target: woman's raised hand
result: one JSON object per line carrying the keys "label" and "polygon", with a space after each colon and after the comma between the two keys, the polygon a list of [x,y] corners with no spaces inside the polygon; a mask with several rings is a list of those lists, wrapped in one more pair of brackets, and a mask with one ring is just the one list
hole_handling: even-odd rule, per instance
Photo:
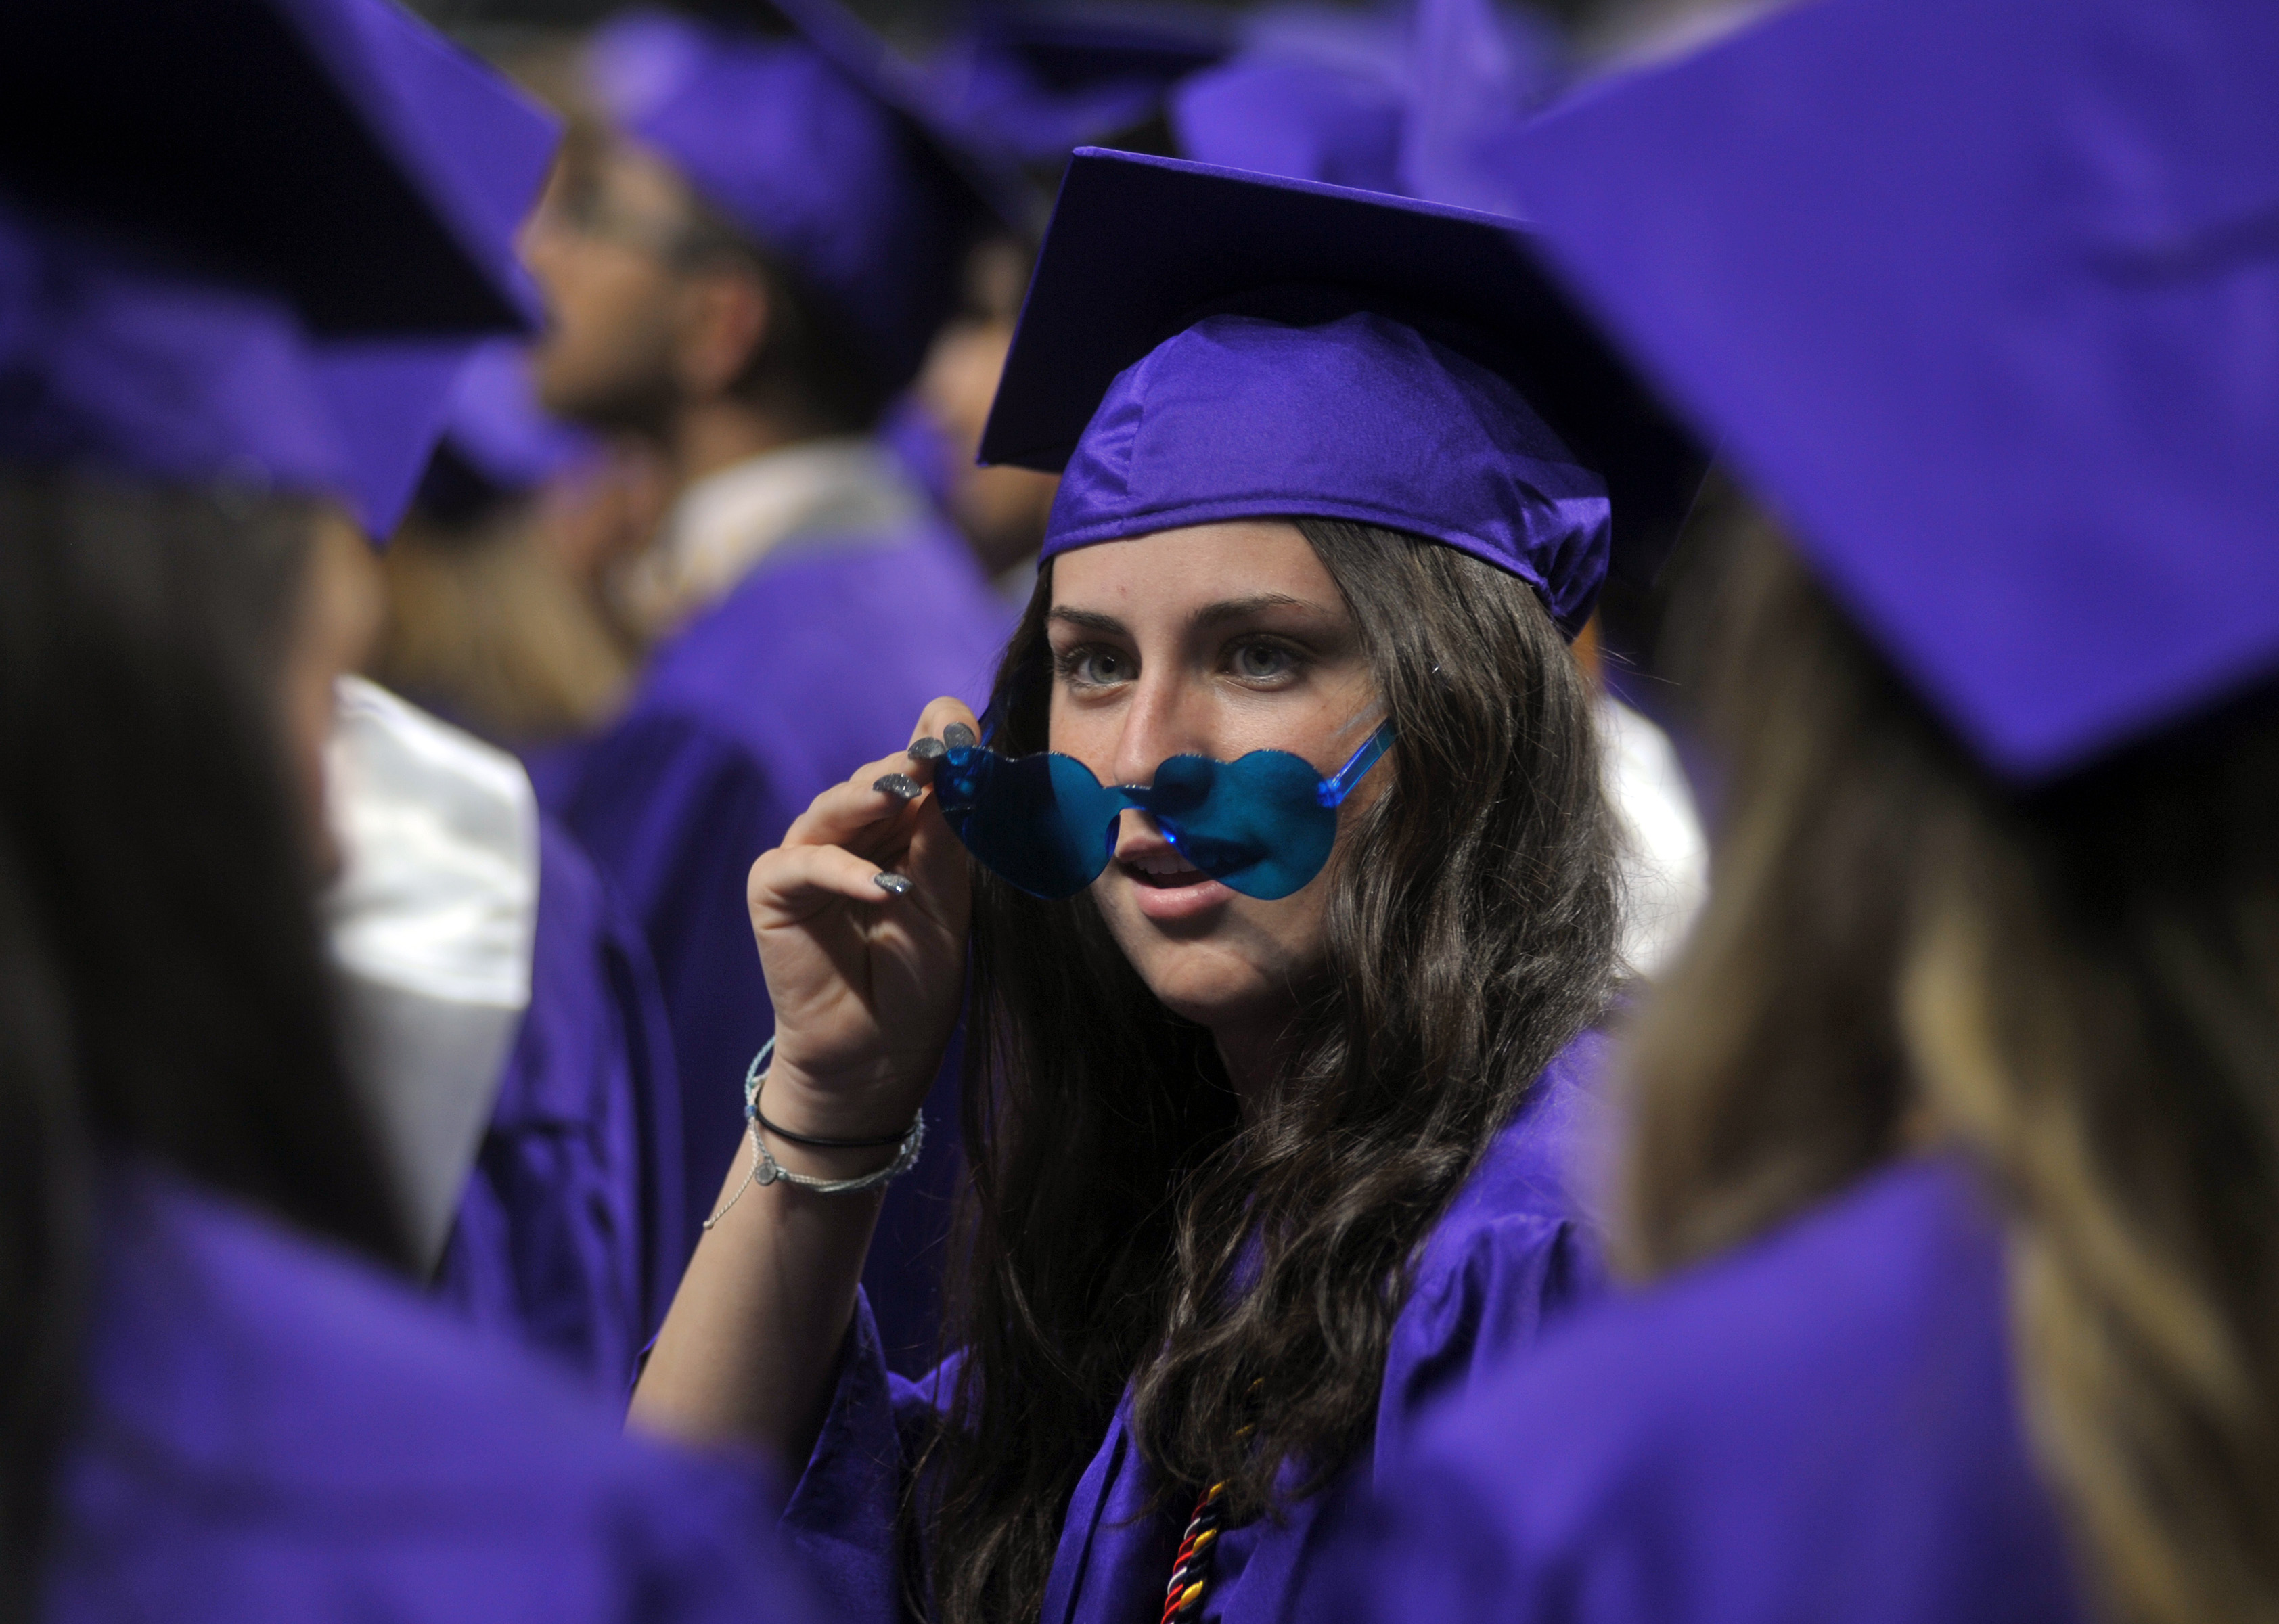
{"label": "woman's raised hand", "polygon": [[[901,1133],[913,1120],[957,1021],[970,908],[970,883],[965,854],[929,792],[933,762],[900,752],[863,766],[846,782],[823,793],[748,873],[748,903],[775,1014],[777,1039],[764,1107],[771,1120],[794,1132],[828,1138],[872,1138]],[[912,742],[977,724],[970,709],[954,699],[940,699],[926,707]]]}

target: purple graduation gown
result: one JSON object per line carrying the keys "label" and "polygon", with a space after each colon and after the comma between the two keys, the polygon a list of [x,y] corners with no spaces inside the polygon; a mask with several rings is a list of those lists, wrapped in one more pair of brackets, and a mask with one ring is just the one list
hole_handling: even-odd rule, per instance
{"label": "purple graduation gown", "polygon": [[[748,1066],[773,1028],[744,900],[747,872],[819,793],[905,742],[925,704],[945,693],[982,699],[1011,623],[959,539],[931,521],[894,535],[795,540],[764,559],[731,592],[658,646],[622,718],[571,755],[533,765],[541,802],[563,816],[631,908],[648,939],[665,997],[682,1092],[684,1261],[712,1207],[743,1135],[741,1086]],[[956,1163],[955,1099],[946,1079],[929,1102],[929,1146],[918,1169],[888,1195],[883,1229],[921,1239],[877,1249],[880,1269],[908,1271],[909,1249],[936,1245]],[[892,1346],[931,1345],[933,1307],[930,1272],[899,1280],[874,1272],[879,1315]]]}
{"label": "purple graduation gown", "polygon": [[691,1457],[626,1439],[610,1409],[504,1340],[464,1325],[372,1267],[156,1168],[138,1164],[108,1184],[81,1418],[61,1460],[42,1612],[50,1624],[165,1618],[173,1624],[310,1624],[385,1620],[395,1624],[801,1623],[817,1617],[802,1579],[767,1536],[761,1474],[743,1462]]}
{"label": "purple graduation gown", "polygon": [[[1284,1522],[1260,1521],[1222,1533],[1205,1617],[1234,1624],[1284,1620],[1326,1553],[1322,1536],[1338,1507],[1407,1453],[1416,1419],[1434,1400],[1469,1390],[1481,1374],[1534,1342],[1544,1325],[1603,1289],[1601,1252],[1574,1191],[1577,1150],[1588,1142],[1604,1039],[1587,1033],[1553,1062],[1423,1246],[1411,1295],[1393,1328],[1371,1446],[1322,1491],[1291,1506]],[[950,1367],[917,1383],[891,1375],[882,1366],[872,1329],[859,1306],[828,1417],[782,1522],[793,1543],[809,1556],[838,1618],[865,1624],[903,1619],[894,1513],[909,1459]],[[1155,1484],[1129,1431],[1128,1392],[1068,1505],[1041,1624],[1155,1624],[1188,1509],[1151,1507]]]}
{"label": "purple graduation gown", "polygon": [[2030,1465],[2012,1384],[1999,1233],[1963,1168],[1945,1159],[1901,1162],[1740,1251],[1581,1317],[1487,1390],[1431,1419],[1409,1464],[1384,1485],[1368,1551],[1336,1577],[1309,1616],[1436,1624],[1503,1620],[1620,1624],[2079,1624],[2084,1620],[2050,1498]]}
{"label": "purple graduation gown", "polygon": [[679,1279],[684,1229],[680,1099],[661,993],[641,935],[564,828],[541,814],[539,888],[530,1000],[436,1279],[436,1294],[472,1321],[512,1331],[620,1398],[631,1384],[637,1352],[657,1329]]}

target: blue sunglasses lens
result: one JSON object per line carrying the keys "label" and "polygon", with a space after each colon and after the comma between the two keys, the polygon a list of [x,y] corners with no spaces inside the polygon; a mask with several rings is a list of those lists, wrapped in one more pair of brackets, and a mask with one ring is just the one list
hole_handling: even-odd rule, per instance
{"label": "blue sunglasses lens", "polygon": [[1191,755],[1170,758],[1160,766],[1150,786],[1125,790],[1132,803],[1149,815],[1185,860],[1239,892],[1262,900],[1276,900],[1304,887],[1324,866],[1335,840],[1337,805],[1324,803],[1320,793],[1324,782],[1309,762],[1286,752],[1257,750],[1228,763]]}
{"label": "blue sunglasses lens", "polygon": [[1117,817],[1127,807],[1146,813],[1187,862],[1239,893],[1272,900],[1300,891],[1321,871],[1335,843],[1339,804],[1391,744],[1391,724],[1381,727],[1334,778],[1324,780],[1308,761],[1284,751],[1255,751],[1228,763],[1192,755],[1163,761],[1148,786],[1103,786],[1083,763],[1056,753],[1008,759],[978,746],[952,748],[936,765],[935,787],[946,820],[975,856],[1016,886],[1047,900],[1070,897],[1097,878],[1112,856]]}
{"label": "blue sunglasses lens", "polygon": [[1044,754],[1009,759],[977,746],[951,748],[935,767],[934,786],[947,822],[975,857],[1017,886],[1039,897],[1058,900],[1086,889],[1105,867],[1112,851],[1116,818],[1125,803],[1111,790],[1104,789],[1089,770],[1069,756]]}

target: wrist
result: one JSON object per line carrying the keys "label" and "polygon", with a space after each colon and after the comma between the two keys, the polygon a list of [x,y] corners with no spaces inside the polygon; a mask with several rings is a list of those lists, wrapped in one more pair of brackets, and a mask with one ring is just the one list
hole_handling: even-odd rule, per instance
{"label": "wrist", "polygon": [[852,1086],[820,1084],[794,1062],[776,1059],[766,1070],[761,1112],[772,1132],[771,1146],[876,1160],[879,1152],[888,1153],[908,1133],[923,1103],[924,1092],[894,1085]]}
{"label": "wrist", "polygon": [[834,1181],[859,1179],[877,1174],[896,1161],[899,1147],[879,1149],[820,1149],[803,1145],[768,1134],[764,1129],[753,1124],[751,1130],[762,1136],[771,1159],[786,1170],[809,1177]]}

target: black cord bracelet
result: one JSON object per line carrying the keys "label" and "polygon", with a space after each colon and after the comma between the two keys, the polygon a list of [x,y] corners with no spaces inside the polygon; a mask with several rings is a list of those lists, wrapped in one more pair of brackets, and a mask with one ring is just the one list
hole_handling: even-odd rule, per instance
{"label": "black cord bracelet", "polygon": [[794,1145],[814,1149],[836,1150],[873,1149],[901,1145],[908,1138],[908,1131],[875,1138],[837,1138],[803,1135],[782,1129],[771,1122],[754,1106],[752,1115],[758,1126],[771,1136]]}

